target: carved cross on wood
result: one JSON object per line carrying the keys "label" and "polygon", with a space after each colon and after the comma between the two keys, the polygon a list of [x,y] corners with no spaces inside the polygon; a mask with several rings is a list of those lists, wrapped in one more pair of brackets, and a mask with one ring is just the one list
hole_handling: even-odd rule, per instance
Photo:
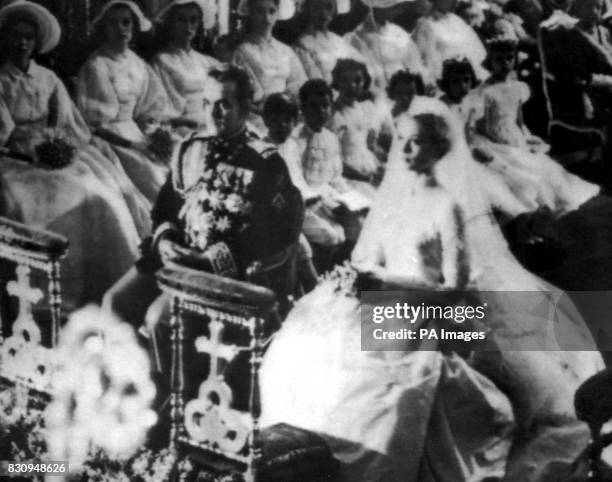
{"label": "carved cross on wood", "polygon": [[38,344],[41,340],[40,330],[34,320],[32,313],[32,304],[42,300],[43,294],[41,290],[30,285],[30,267],[23,265],[19,265],[16,270],[17,280],[10,281],[7,285],[7,290],[8,294],[18,298],[19,302],[19,311],[18,316],[13,326],[13,334],[19,333],[30,338],[28,341]]}

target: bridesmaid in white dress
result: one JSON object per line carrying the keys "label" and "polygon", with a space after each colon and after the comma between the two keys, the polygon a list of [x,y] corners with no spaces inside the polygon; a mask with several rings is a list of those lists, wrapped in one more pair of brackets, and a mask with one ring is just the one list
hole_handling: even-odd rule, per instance
{"label": "bridesmaid in white dress", "polygon": [[[106,156],[90,144],[91,134],[60,80],[53,72],[37,64],[31,57],[34,52],[45,53],[56,47],[61,34],[58,22],[44,7],[24,0],[19,0],[0,10],[0,35],[6,48],[7,60],[0,68],[0,152],[5,155],[0,158],[0,215],[40,228],[50,229],[66,236],[71,243],[61,271],[65,305],[70,309],[86,302],[98,300],[107,288],[125,272],[137,257],[140,235],[150,231],[148,205],[128,179],[112,151]],[[65,166],[48,167],[39,147],[43,142],[57,138],[63,139],[75,148],[72,158]]]}
{"label": "bridesmaid in white dress", "polygon": [[153,66],[162,81],[169,98],[169,115],[171,125],[183,136],[196,130],[203,135],[213,135],[215,131],[212,119],[212,107],[220,87],[218,82],[210,75],[213,70],[220,68],[222,64],[214,58],[197,52],[192,45],[199,29],[207,30],[214,27],[217,9],[213,0],[174,0],[158,14],[157,20],[160,24],[160,37],[167,41],[165,46],[154,57]]}
{"label": "bridesmaid in white dress", "polygon": [[246,18],[247,35],[244,41],[236,48],[231,63],[247,71],[252,80],[255,91],[252,124],[256,129],[265,134],[265,126],[260,118],[265,99],[272,93],[285,93],[296,100],[299,89],[308,78],[300,61],[294,51],[288,46],[273,38],[272,30],[277,20],[291,18],[294,8],[290,0],[241,0],[238,12]]}
{"label": "bridesmaid in white dress", "polygon": [[416,43],[420,51],[426,67],[435,81],[441,78],[443,61],[452,57],[465,57],[470,60],[479,80],[484,80],[488,73],[481,65],[486,57],[486,50],[476,32],[462,19],[453,12],[457,0],[434,0],[432,8],[428,15],[420,19],[413,34]]}
{"label": "bridesmaid in white dress", "polygon": [[129,48],[134,29],[145,31],[151,29],[151,24],[133,1],[113,0],[107,4],[92,24],[101,31],[102,44],[90,57],[82,68],[79,75],[77,100],[79,109],[94,132],[96,145],[111,144],[129,177],[149,201],[154,202],[168,172],[168,167],[149,150],[149,142],[147,136],[164,117],[167,107],[167,96],[159,79],[150,67]]}
{"label": "bridesmaid in white dress", "polygon": [[333,82],[332,87],[339,93],[334,106],[334,113],[329,127],[337,135],[341,145],[341,152],[344,169],[344,174],[349,180],[349,184],[366,196],[371,198],[375,191],[374,186],[379,184],[386,159],[385,140],[390,138],[392,129],[389,117],[381,115],[381,111],[370,98],[369,88],[371,84],[371,80],[365,64],[351,59],[340,59],[333,71]]}
{"label": "bridesmaid in white dress", "polygon": [[305,13],[308,19],[308,25],[304,33],[299,37],[294,46],[295,50],[303,65],[309,79],[323,79],[330,85],[332,81],[332,71],[339,59],[350,58],[360,61],[365,62],[365,58],[343,38],[328,29],[336,14],[345,12],[339,12],[336,0],[303,0],[300,5],[300,9]]}
{"label": "bridesmaid in white dress", "polygon": [[372,87],[376,94],[384,95],[384,94],[392,75],[398,71],[406,69],[421,76],[426,84],[431,84],[433,79],[429,79],[429,73],[425,67],[419,50],[408,32],[392,21],[403,4],[399,4],[385,8],[373,8],[362,24],[352,33],[346,36],[351,43],[367,60],[373,78]]}

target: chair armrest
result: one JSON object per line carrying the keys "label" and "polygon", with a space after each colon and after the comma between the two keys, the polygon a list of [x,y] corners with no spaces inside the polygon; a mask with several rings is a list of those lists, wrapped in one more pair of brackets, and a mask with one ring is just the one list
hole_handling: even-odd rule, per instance
{"label": "chair armrest", "polygon": [[288,262],[295,252],[296,246],[295,244],[285,248],[282,250],[264,259],[255,261],[253,262],[247,267],[246,272],[247,279],[251,280],[257,277],[268,273],[283,266],[284,264]]}

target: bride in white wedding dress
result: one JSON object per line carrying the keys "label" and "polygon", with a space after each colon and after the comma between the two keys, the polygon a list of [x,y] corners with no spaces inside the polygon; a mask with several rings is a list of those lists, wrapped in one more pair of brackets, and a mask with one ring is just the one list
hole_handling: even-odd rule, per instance
{"label": "bride in white wedding dress", "polygon": [[[604,367],[586,326],[558,290],[524,270],[511,255],[484,199],[472,178],[471,159],[460,129],[447,107],[432,100],[410,119],[401,119],[385,177],[354,252],[353,267],[337,271],[297,303],[266,353],[261,372],[262,426],[285,422],[323,435],[342,464],[342,481],[480,481],[504,478],[511,444],[549,423],[570,427],[568,436],[587,434],[586,428],[576,424],[573,414],[573,392],[584,380]],[[381,279],[382,289],[405,289],[402,301],[418,303],[419,299],[410,299],[410,289],[477,288],[488,307],[486,320],[487,337],[501,348],[498,352],[476,354],[477,368],[489,375],[485,376],[456,354],[422,350],[396,351],[362,351],[360,304],[354,284],[357,271]],[[557,300],[555,321],[533,317],[533,306],[552,297]],[[567,462],[579,454],[561,451],[553,442],[537,455]],[[530,471],[514,467],[515,480],[536,480]],[[560,351],[560,345],[570,343],[576,351]],[[522,346],[533,347],[534,339],[539,351],[520,351]],[[521,297],[507,292],[521,290],[532,295]]]}

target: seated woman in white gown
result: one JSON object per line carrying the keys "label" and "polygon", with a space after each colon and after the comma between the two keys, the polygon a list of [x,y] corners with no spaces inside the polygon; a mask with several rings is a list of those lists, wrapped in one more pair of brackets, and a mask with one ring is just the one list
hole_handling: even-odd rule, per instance
{"label": "seated woman in white gown", "polygon": [[453,12],[457,0],[433,0],[432,9],[427,15],[420,19],[414,32],[413,36],[422,56],[426,67],[434,80],[440,79],[442,72],[442,64],[445,59],[458,56],[466,57],[470,60],[478,78],[483,81],[487,75],[487,71],[481,66],[486,57],[485,47],[476,33],[465,21]]}
{"label": "seated woman in white gown", "polygon": [[151,203],[155,201],[168,173],[167,162],[157,157],[150,149],[151,144],[147,134],[152,132],[161,120],[165,120],[167,101],[166,93],[158,77],[148,65],[129,48],[134,32],[150,30],[151,23],[132,0],[113,0],[104,6],[101,12],[91,23],[96,30],[95,36],[100,39],[100,46],[89,58],[80,71],[78,81],[77,104],[85,119],[95,133],[94,142],[101,147],[111,145],[131,180]]}
{"label": "seated woman in white gown", "polygon": [[332,72],[338,60],[345,58],[352,58],[359,61],[367,61],[362,55],[342,37],[329,30],[329,26],[337,13],[347,13],[338,11],[338,5],[336,0],[301,0],[299,9],[304,12],[309,20],[306,30],[298,39],[294,45],[294,49],[303,65],[308,79],[324,79],[329,86],[332,82]]}
{"label": "seated woman in white gown", "polygon": [[153,59],[153,67],[161,79],[169,99],[169,116],[171,124],[179,134],[184,136],[196,130],[203,135],[210,135],[215,133],[212,117],[212,108],[220,87],[219,83],[210,75],[212,71],[221,67],[221,63],[212,57],[200,53],[193,48],[193,42],[200,30],[208,30],[214,26],[217,11],[215,3],[211,0],[174,0],[158,14],[157,20],[160,24],[159,38],[166,43]]}
{"label": "seated woman in white gown", "polygon": [[[112,151],[103,153],[90,144],[91,135],[59,78],[51,71],[37,64],[31,57],[34,52],[45,53],[56,47],[60,37],[59,23],[44,7],[25,1],[15,2],[0,10],[0,35],[8,58],[0,68],[0,149],[4,155],[0,160],[0,215],[35,227],[53,230],[67,237],[70,243],[69,254],[63,263],[62,278],[65,304],[70,307],[99,299],[106,289],[124,273],[137,257],[140,238],[150,231],[149,205],[129,180]],[[74,147],[73,155],[50,156],[51,149],[43,144],[58,138]]]}
{"label": "seated woman in white gown", "polygon": [[388,2],[377,2],[371,12],[354,32],[347,34],[346,38],[367,60],[368,66],[372,74],[372,90],[377,94],[383,95],[393,74],[398,71],[406,69],[419,74],[428,85],[434,83],[425,67],[419,49],[408,32],[392,21],[399,14],[404,5],[403,3],[387,6]]}
{"label": "seated woman in white gown", "polygon": [[[501,359],[501,370],[489,370],[489,377],[507,390],[513,409],[491,381],[473,370],[462,358],[433,351],[361,351],[360,303],[353,290],[354,274],[352,270],[330,277],[298,302],[272,343],[264,359],[261,374],[263,425],[284,422],[323,434],[344,466],[342,480],[411,481],[431,480],[448,481],[503,478],[510,443],[524,443],[524,438],[555,420],[558,425],[566,424],[571,437],[586,436],[588,428],[573,424],[573,392],[579,384],[602,367],[598,352],[505,351],[503,347],[516,348],[547,333],[551,323],[528,315],[532,300],[509,297],[505,292],[482,294],[489,305],[486,336],[503,348],[494,354]],[[352,258],[357,270],[376,274],[387,288],[471,286],[479,290],[530,290],[536,300],[545,300],[553,288],[522,269],[508,251],[502,236],[488,212],[490,208],[470,180],[469,152],[451,113],[442,105],[429,104],[427,114],[415,113],[416,124],[400,125],[392,160]],[[595,345],[580,319],[562,317],[566,336],[587,350]],[[567,453],[554,438],[541,454],[541,464],[561,454],[571,460],[579,453]],[[512,437],[514,411],[519,432]],[[526,468],[516,479],[529,481]],[[557,306],[558,313],[570,313],[570,307]]]}
{"label": "seated woman in white gown", "polygon": [[290,18],[294,12],[294,4],[289,0],[241,0],[237,12],[244,17],[246,35],[244,39],[236,49],[231,60],[232,64],[244,70],[249,74],[255,90],[250,124],[264,138],[266,130],[261,116],[264,103],[268,96],[274,93],[284,93],[296,100],[300,88],[308,78],[299,59],[293,50],[287,45],[275,39],[272,35],[273,28],[277,21]]}

